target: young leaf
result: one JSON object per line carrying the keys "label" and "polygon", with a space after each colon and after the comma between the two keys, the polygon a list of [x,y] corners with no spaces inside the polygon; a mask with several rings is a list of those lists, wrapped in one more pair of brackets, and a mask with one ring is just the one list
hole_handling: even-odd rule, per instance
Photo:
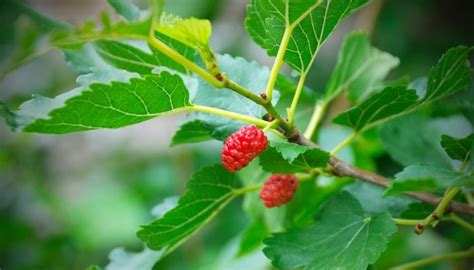
{"label": "young leaf", "polygon": [[212,218],[229,202],[235,197],[235,175],[230,173],[220,165],[216,165],[203,168],[194,174],[187,184],[185,193],[180,199],[177,207],[166,213],[162,218],[142,227],[136,235],[152,249],[156,250],[167,247],[171,248],[183,242]]}
{"label": "young leaf", "polygon": [[[90,83],[52,99],[43,97],[37,97],[23,104],[19,111],[15,112],[15,117],[10,122],[12,128],[30,132],[58,134],[102,128],[117,128],[141,122],[160,115],[182,111],[191,105],[188,92],[181,78],[177,75],[173,75],[167,72],[163,72],[157,75],[148,75],[143,79],[133,78],[128,82],[113,81],[109,84],[99,83]],[[129,75],[115,71],[126,79]]]}
{"label": "young leaf", "polygon": [[424,164],[420,164],[416,165],[413,165],[406,168],[395,176],[395,180],[391,181],[390,185],[386,190],[384,194],[386,196],[399,194],[404,192],[415,191],[435,191],[445,189],[452,186],[457,186],[474,187],[474,176],[465,174],[458,172]]}
{"label": "young leaf", "polygon": [[335,123],[351,127],[356,131],[360,131],[368,128],[380,122],[403,112],[417,103],[418,97],[415,90],[407,89],[406,86],[400,85],[396,86],[388,86],[381,92],[373,95],[357,106],[349,110],[338,115],[333,121]]}
{"label": "young leaf", "polygon": [[263,169],[266,171],[274,173],[285,173],[308,172],[315,168],[325,167],[329,159],[329,154],[319,149],[311,148],[294,144],[271,142],[267,148],[259,157],[259,162]]}
{"label": "young leaf", "polygon": [[247,32],[256,43],[266,50],[271,57],[276,55],[287,25],[294,25],[294,29],[290,39],[284,60],[293,68],[301,72],[308,70],[316,55],[322,45],[339,22],[366,3],[369,0],[332,0],[316,1],[318,0],[304,1],[292,0],[286,1],[280,0],[276,1],[268,0],[252,0],[249,4],[247,10],[247,17],[245,23]]}
{"label": "young leaf", "polygon": [[183,19],[170,14],[163,14],[160,21],[156,29],[157,31],[175,39],[196,50],[200,50],[204,47],[209,47],[209,40],[212,32],[211,23],[207,20],[203,20],[195,18]]}
{"label": "young leaf", "polygon": [[468,88],[471,83],[471,75],[469,58],[469,54],[472,49],[465,46],[459,46],[448,50],[434,67],[430,70],[426,95],[423,100],[424,103],[434,101]]}
{"label": "young leaf", "polygon": [[121,15],[129,21],[137,21],[140,17],[140,9],[130,0],[108,0],[108,3]]}
{"label": "young leaf", "polygon": [[383,80],[391,69],[395,68],[399,63],[398,58],[394,57],[371,46],[367,33],[356,32],[347,36],[339,53],[338,62],[332,74],[325,93],[325,99],[329,101],[338,95],[343,91],[347,91],[351,99],[355,101],[360,101],[369,95],[381,85]]}
{"label": "young leaf", "polygon": [[170,14],[165,14],[161,16],[160,22],[156,28],[158,32],[177,40],[197,51],[205,64],[207,69],[214,75],[220,74],[214,54],[210,46],[209,40],[211,36],[212,30],[211,23],[207,20],[205,20],[194,18],[183,19]]}
{"label": "young leaf", "polygon": [[374,263],[384,250],[392,235],[397,229],[389,214],[369,215],[365,214],[359,202],[347,192],[342,192],[331,199],[315,217],[316,223],[308,228],[294,229],[284,233],[277,234],[273,237],[265,240],[266,247],[264,253],[277,268],[294,268],[305,267],[305,269],[366,269],[369,264]]}
{"label": "young leaf", "polygon": [[464,138],[459,139],[448,135],[441,135],[441,144],[443,148],[444,148],[446,152],[452,159],[461,161],[463,162],[469,160],[471,153],[472,146],[474,145],[474,133],[471,133],[470,135]]}

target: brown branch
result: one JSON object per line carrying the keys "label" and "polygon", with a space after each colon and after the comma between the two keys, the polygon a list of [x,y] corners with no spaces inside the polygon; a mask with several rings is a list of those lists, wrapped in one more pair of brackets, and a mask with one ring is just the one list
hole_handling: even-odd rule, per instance
{"label": "brown branch", "polygon": [[[332,156],[329,162],[332,167],[332,172],[335,176],[342,177],[346,176],[350,177],[383,187],[389,187],[390,180],[384,177],[369,171],[357,168],[345,162],[334,156]],[[434,205],[436,205],[440,202],[442,198],[426,192],[408,192],[403,194],[422,201]],[[474,216],[474,207],[468,205],[463,203],[452,201],[449,208],[450,210],[455,212]],[[297,131],[297,134],[288,140],[291,142],[315,148],[319,148],[319,146],[306,138]]]}

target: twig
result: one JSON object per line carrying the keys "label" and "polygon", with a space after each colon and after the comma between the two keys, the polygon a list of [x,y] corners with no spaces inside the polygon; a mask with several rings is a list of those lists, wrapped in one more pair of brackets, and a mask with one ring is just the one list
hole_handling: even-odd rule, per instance
{"label": "twig", "polygon": [[[331,156],[329,163],[332,167],[332,173],[336,176],[342,177],[347,176],[383,187],[389,187],[390,180],[382,176],[350,165],[334,156]],[[438,205],[442,198],[425,192],[407,192],[403,194],[433,205]],[[474,207],[468,205],[463,203],[453,201],[449,204],[448,209],[455,212],[474,216]],[[298,132],[296,135],[289,139],[288,141],[314,148],[320,148],[315,143],[307,139]]]}

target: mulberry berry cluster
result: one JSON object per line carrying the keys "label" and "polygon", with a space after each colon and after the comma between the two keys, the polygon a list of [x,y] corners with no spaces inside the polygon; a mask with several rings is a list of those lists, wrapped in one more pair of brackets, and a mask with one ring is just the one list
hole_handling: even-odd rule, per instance
{"label": "mulberry berry cluster", "polygon": [[291,201],[294,194],[298,186],[298,182],[297,177],[293,175],[275,174],[268,178],[268,179],[264,184],[259,196],[263,201],[266,207],[276,207],[282,205]]}
{"label": "mulberry berry cluster", "polygon": [[248,165],[248,163],[266,149],[268,143],[267,138],[264,133],[255,126],[245,126],[240,129],[227,138],[224,144],[221,156],[223,165],[229,172],[235,172]]}

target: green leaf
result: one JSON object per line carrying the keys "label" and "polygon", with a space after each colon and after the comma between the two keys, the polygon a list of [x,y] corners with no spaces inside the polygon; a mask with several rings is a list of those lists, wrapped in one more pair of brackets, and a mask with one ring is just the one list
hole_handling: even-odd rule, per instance
{"label": "green leaf", "polygon": [[446,152],[452,159],[461,161],[463,162],[469,160],[472,148],[474,144],[474,133],[471,133],[470,135],[464,138],[458,138],[452,137],[448,135],[441,135],[441,144],[443,148],[444,148]]}
{"label": "green leaf", "polygon": [[285,173],[308,172],[315,168],[325,167],[329,159],[329,153],[319,149],[302,146],[296,144],[275,142],[270,142],[270,144],[264,152],[259,157],[259,162],[263,169],[266,171],[274,173]]}
{"label": "green leaf", "polygon": [[[291,36],[284,59],[291,67],[301,72],[308,70],[316,55],[320,48],[339,22],[363,5],[368,2],[365,0],[346,0],[302,1],[294,0],[286,1],[280,0],[276,1],[270,0],[252,0],[249,4],[247,10],[247,17],[245,21],[246,30],[254,41],[263,48],[267,50],[268,55],[273,56],[277,54],[280,43],[284,34],[286,24],[296,24]],[[298,23],[299,19],[303,20]]]}
{"label": "green leaf", "polygon": [[394,57],[371,46],[367,33],[356,32],[347,36],[339,53],[338,62],[332,74],[325,92],[325,98],[327,101],[331,100],[343,91],[347,91],[353,101],[359,101],[364,99],[374,91],[381,87],[383,79],[387,76],[388,72],[399,64],[398,58]]}
{"label": "green leaf", "polygon": [[102,39],[127,39],[146,40],[148,36],[151,25],[151,18],[129,23],[121,21],[110,25],[104,25],[100,28],[96,27],[95,22],[86,22],[82,27],[73,31],[61,31],[55,32],[51,39],[51,45],[62,49],[75,50],[82,48],[87,43]]}
{"label": "green leaf", "polygon": [[[43,97],[37,97],[23,104],[19,111],[15,112],[15,116],[12,122],[12,128],[30,132],[58,134],[102,128],[117,128],[145,121],[157,116],[182,111],[191,105],[188,92],[181,78],[177,75],[173,75],[167,72],[163,72],[157,75],[148,75],[143,79],[133,78],[126,82],[113,81],[108,84],[89,82],[85,85],[52,99]],[[114,71],[114,76],[122,75],[124,80],[131,77],[126,73]]]}
{"label": "green leaf", "polygon": [[[249,227],[245,230],[240,243],[239,254],[242,255],[249,253],[258,245],[262,245],[265,238],[272,232],[283,230],[283,224],[286,219],[286,207],[269,208],[265,207],[257,192],[249,192],[244,195],[243,208],[249,218],[251,223]],[[238,172],[239,177],[245,187],[253,186],[262,183],[272,175],[264,170],[258,165],[258,161],[254,160],[249,165]],[[256,228],[258,223],[262,228]],[[264,231],[268,234],[263,236]]]}
{"label": "green leaf", "polygon": [[455,137],[462,137],[466,136],[472,132],[472,127],[468,120],[461,116],[454,116],[443,118],[430,119],[419,114],[410,114],[386,123],[381,126],[380,133],[381,141],[392,159],[405,167],[419,163],[424,163],[447,169],[457,168],[458,165],[448,156],[439,143],[443,133]]}
{"label": "green leaf", "polygon": [[395,86],[388,86],[381,92],[373,95],[357,106],[349,110],[338,115],[333,121],[335,123],[350,127],[357,131],[365,130],[387,119],[403,112],[407,110],[417,103],[418,97],[415,90],[406,89],[406,86],[399,85]]}
{"label": "green leaf", "polygon": [[406,219],[423,219],[425,218],[432,213],[435,208],[433,205],[430,205],[426,203],[420,202],[409,204],[407,209],[402,213],[400,217]]}
{"label": "green leaf", "polygon": [[275,266],[281,268],[296,268],[303,267],[307,269],[367,269],[368,265],[374,263],[384,250],[392,235],[398,229],[387,213],[376,215],[369,215],[365,214],[359,202],[347,192],[342,192],[331,199],[315,217],[316,223],[308,228],[294,229],[288,232],[275,235],[264,242],[267,246],[264,250],[265,255],[270,258]]}
{"label": "green leaf", "polygon": [[[234,92],[215,88],[203,79],[199,78],[199,84],[197,94],[192,103],[226,110],[251,116],[261,118],[266,112],[261,106]],[[269,68],[258,65],[255,61],[250,62],[240,57],[233,57],[229,55],[217,55],[217,59],[222,72],[224,72],[237,83],[249,89],[258,95],[265,88],[269,73]],[[197,113],[195,117],[205,123],[211,130],[211,136],[222,141],[242,126],[248,124],[242,122],[218,116],[202,113]],[[274,97],[274,102],[278,102],[278,93]]]}
{"label": "green leaf", "polygon": [[242,256],[250,253],[256,250],[261,246],[264,239],[268,237],[270,233],[265,223],[261,221],[255,221],[250,224],[244,232],[241,239],[240,244],[239,253],[238,251],[238,256]]}
{"label": "green leaf", "polygon": [[386,196],[398,194],[411,191],[427,191],[432,192],[445,189],[454,186],[459,186],[474,187],[474,176],[465,174],[458,172],[424,164],[419,164],[407,167],[401,172],[395,175],[395,179],[390,182],[390,186],[386,189],[384,195]]}
{"label": "green leaf", "polygon": [[137,21],[140,17],[140,9],[130,0],[108,0],[108,3],[121,15],[129,21]]}
{"label": "green leaf", "polygon": [[203,168],[194,174],[187,184],[185,193],[180,199],[177,207],[166,213],[162,218],[142,227],[136,235],[152,249],[156,250],[167,247],[170,248],[180,244],[205,224],[213,217],[228,203],[235,197],[235,175],[230,173],[220,165],[216,165]]}
{"label": "green leaf", "polygon": [[385,188],[380,187],[375,185],[359,181],[357,181],[344,188],[344,189],[357,199],[363,208],[365,212],[372,214],[379,214],[387,212],[393,217],[397,217],[412,203],[417,201],[411,197],[405,196],[397,196],[383,197]]}
{"label": "green leaf", "polygon": [[459,91],[467,89],[471,84],[471,75],[469,57],[469,53],[471,52],[471,48],[464,46],[459,46],[448,50],[434,67],[430,70],[426,95],[423,100],[424,103],[437,100],[453,94]]}
{"label": "green leaf", "polygon": [[159,65],[156,58],[151,54],[143,51],[135,47],[121,42],[113,41],[102,40],[95,42],[95,48],[99,55],[106,61],[112,65],[118,68],[126,70],[132,72],[136,72],[142,74],[150,74],[152,70]]}
{"label": "green leaf", "polygon": [[[432,68],[429,75],[428,84],[425,97],[419,101],[417,93],[424,92],[423,89],[411,90],[407,90],[403,85],[392,85],[387,87],[381,92],[373,95],[357,106],[337,116],[333,121],[339,124],[351,127],[357,131],[369,128],[375,125],[419,108],[421,106],[470,87],[470,69],[468,60],[470,49],[463,46],[449,49],[442,57],[438,64]],[[423,88],[422,84],[416,86]]]}
{"label": "green leaf", "polygon": [[211,130],[207,126],[203,121],[199,120],[194,120],[192,121],[186,122],[179,127],[172,139],[171,145],[177,145],[181,144],[201,142],[211,140],[213,139],[210,135]]}
{"label": "green leaf", "polygon": [[[141,48],[121,42],[113,41],[101,40],[94,43],[96,50],[101,57],[110,64],[118,68],[132,72],[136,72],[142,74],[149,74],[158,67],[165,67],[184,73],[188,72],[186,68],[152,47],[148,48],[145,42],[141,43],[136,42]],[[192,61],[193,61],[195,52],[185,45],[166,36],[160,35],[158,38],[179,53]]]}

